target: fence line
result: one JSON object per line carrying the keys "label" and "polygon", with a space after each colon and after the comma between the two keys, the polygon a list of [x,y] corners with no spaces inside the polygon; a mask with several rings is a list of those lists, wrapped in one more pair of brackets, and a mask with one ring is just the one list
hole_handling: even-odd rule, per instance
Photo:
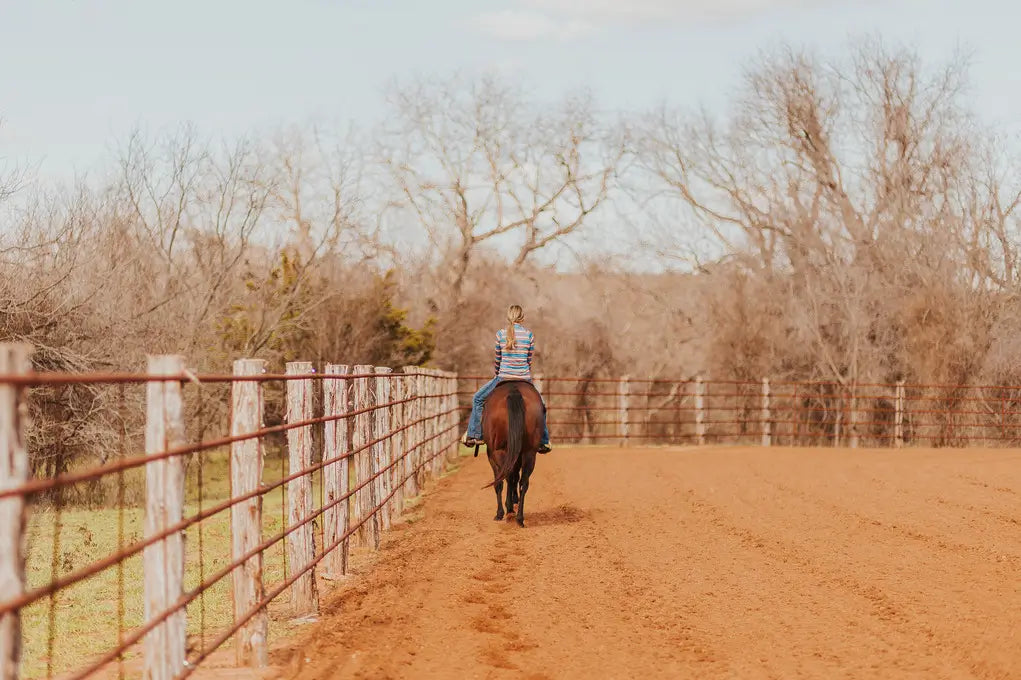
{"label": "fence line", "polygon": [[[320,578],[336,580],[346,575],[353,536],[371,551],[429,479],[441,474],[457,449],[456,375],[406,366],[399,374],[386,367],[327,365],[321,374],[308,362],[290,362],[284,374],[267,374],[262,360],[236,360],[233,375],[194,375],[185,370],[184,357],[150,357],[147,374],[58,375],[32,373],[29,362],[30,347],[0,344],[0,677],[87,677],[114,664],[123,678],[132,662],[149,678],[185,678],[212,653],[233,639],[237,666],[266,666],[272,619],[314,617],[318,614]],[[144,452],[93,465],[83,462],[46,479],[31,479],[26,411],[35,390],[73,385],[145,388]],[[104,588],[111,571],[119,573],[115,597],[119,612],[132,605],[127,592],[144,591],[141,613],[119,616],[107,642],[92,644],[89,658],[61,656],[60,623],[95,604],[85,587]],[[98,547],[93,535],[105,509],[83,511],[64,507],[62,489],[108,482],[120,484],[118,515],[122,528],[116,541]],[[229,433],[189,444],[185,434],[198,395],[198,414],[204,406],[202,384],[229,385]],[[213,465],[218,456],[225,456],[227,497],[209,499]],[[138,510],[125,504],[124,487],[134,482],[144,489]],[[67,536],[74,527],[91,547],[79,550]],[[123,524],[141,520],[142,537],[123,531]],[[282,467],[275,476],[265,462],[276,451]],[[197,506],[185,496],[194,478]],[[222,545],[205,537],[221,533],[228,537]],[[48,577],[42,558],[53,552]],[[94,623],[110,625],[96,609]],[[55,492],[52,506],[40,494]],[[125,475],[136,470],[145,474],[128,480]],[[279,512],[266,510],[279,499]],[[85,520],[67,519],[84,511]]]}
{"label": "fence line", "polygon": [[[844,385],[835,382],[778,380],[767,377],[756,380],[713,380],[699,376],[677,379],[593,378],[542,376],[551,437],[559,443],[666,443],[699,445],[725,443],[772,445],[890,446],[925,445],[941,447],[983,445],[1016,445],[1021,443],[1021,387],[982,385],[930,385],[909,383]],[[462,414],[470,409],[470,397],[490,376],[462,376],[460,390]]]}
{"label": "fence line", "polygon": [[[180,356],[151,357],[146,374],[65,375],[32,373],[29,346],[0,344],[0,679],[62,675],[81,679],[115,663],[122,677],[131,660],[150,678],[183,678],[212,653],[232,640],[237,666],[266,666],[273,620],[316,617],[321,579],[336,580],[346,575],[352,549],[373,550],[429,479],[441,475],[456,452],[461,420],[473,390],[487,380],[426,369],[327,364],[321,373],[309,362],[290,362],[284,374],[268,374],[261,360],[239,359],[230,374],[192,375]],[[556,443],[578,442],[864,446],[1015,444],[1021,443],[1021,387],[980,385],[842,384],[820,381],[607,378],[540,377],[551,433]],[[144,390],[144,406],[134,419],[137,425],[114,460],[77,462],[45,478],[31,478],[28,411],[37,390],[66,389],[76,385],[116,386],[123,406],[124,390]],[[91,658],[61,658],[61,620],[107,600],[117,602],[116,629]],[[65,488],[106,483],[117,484],[117,539],[92,538],[103,507],[74,522],[62,499]],[[188,427],[207,401],[230,403],[224,433],[188,441]],[[81,591],[115,570],[118,584],[102,598]],[[124,489],[133,482],[142,494],[128,505]],[[222,385],[222,398],[201,392],[208,385]],[[230,485],[223,496],[213,493],[217,478]],[[213,466],[220,454],[228,466],[218,476]],[[265,463],[279,454],[279,470]],[[130,455],[128,439],[140,450]]]}

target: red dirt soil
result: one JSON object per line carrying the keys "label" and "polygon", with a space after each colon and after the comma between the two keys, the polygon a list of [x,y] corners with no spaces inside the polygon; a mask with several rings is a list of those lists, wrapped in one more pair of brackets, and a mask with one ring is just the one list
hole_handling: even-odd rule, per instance
{"label": "red dirt soil", "polygon": [[439,484],[409,521],[395,526],[376,562],[325,598],[322,620],[274,653],[271,676],[302,680],[344,678],[1021,678],[1021,452],[1010,450],[658,449],[560,449],[539,458],[525,506],[526,528],[492,520],[495,510],[490,467],[482,455]]}

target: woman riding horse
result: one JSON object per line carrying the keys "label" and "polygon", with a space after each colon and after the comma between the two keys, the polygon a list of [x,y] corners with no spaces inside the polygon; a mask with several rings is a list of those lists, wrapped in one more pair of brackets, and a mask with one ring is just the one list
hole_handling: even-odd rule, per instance
{"label": "woman riding horse", "polygon": [[[498,510],[494,519],[498,521],[504,518],[505,512],[515,517],[519,526],[524,527],[524,511],[525,499],[530,483],[530,477],[534,469],[545,420],[543,405],[540,395],[529,381],[517,380],[506,380],[497,385],[485,403],[483,411],[483,430],[488,459],[493,471],[493,481],[485,487],[494,486]],[[507,495],[505,505],[501,495],[505,479],[507,484]]]}
{"label": "woman riding horse", "polygon": [[[522,307],[518,305],[510,305],[507,314],[508,326],[498,331],[496,335],[495,356],[495,378],[483,386],[474,394],[471,414],[463,443],[469,447],[482,445],[482,412],[486,399],[500,383],[509,380],[521,380],[532,383],[531,366],[535,340],[532,331],[520,324],[524,319]],[[544,454],[552,450],[549,439],[548,427],[544,420],[542,437],[537,453]]]}

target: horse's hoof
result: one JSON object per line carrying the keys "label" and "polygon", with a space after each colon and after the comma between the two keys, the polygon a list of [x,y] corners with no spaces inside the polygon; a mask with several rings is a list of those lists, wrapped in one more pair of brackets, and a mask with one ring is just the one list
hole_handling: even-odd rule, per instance
{"label": "horse's hoof", "polygon": [[494,521],[499,521],[503,520],[504,516],[502,513],[498,513],[494,518]]}
{"label": "horse's hoof", "polygon": [[516,520],[519,527],[524,528],[524,522],[522,517],[517,517]]}

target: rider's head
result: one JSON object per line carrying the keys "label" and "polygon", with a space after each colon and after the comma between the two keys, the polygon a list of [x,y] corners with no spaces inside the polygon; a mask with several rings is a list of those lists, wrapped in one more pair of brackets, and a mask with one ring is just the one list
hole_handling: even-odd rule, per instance
{"label": "rider's head", "polygon": [[516,345],[516,341],[515,324],[523,321],[524,317],[522,306],[514,304],[509,306],[507,313],[507,317],[508,325],[506,333],[507,337],[506,345],[507,349],[514,349]]}

